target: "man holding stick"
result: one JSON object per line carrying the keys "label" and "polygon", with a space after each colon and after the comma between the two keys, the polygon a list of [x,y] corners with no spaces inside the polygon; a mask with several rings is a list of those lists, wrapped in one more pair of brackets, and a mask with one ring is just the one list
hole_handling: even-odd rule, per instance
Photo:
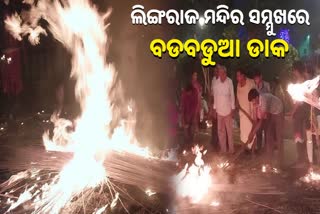
{"label": "man holding stick", "polygon": [[[239,111],[240,125],[240,138],[243,143],[247,142],[248,138],[254,122],[254,109],[252,104],[248,100],[248,94],[250,90],[256,88],[253,80],[246,77],[244,70],[240,69],[238,69],[236,73],[237,81],[238,82],[237,87],[237,102]],[[248,142],[250,143],[246,146],[250,149],[252,148],[253,144],[253,142]]]}
{"label": "man holding stick", "polygon": [[283,141],[282,143],[283,135],[283,126],[284,122],[283,107],[282,101],[277,97],[269,93],[264,93],[260,94],[256,89],[250,89],[248,96],[248,100],[254,104],[261,113],[261,119],[256,122],[253,126],[251,131],[249,135],[247,143],[249,143],[253,140],[256,133],[260,130],[262,126],[265,126],[266,134],[266,150],[267,162],[271,163],[273,152],[275,145],[279,151],[279,158],[280,164],[283,164]]}

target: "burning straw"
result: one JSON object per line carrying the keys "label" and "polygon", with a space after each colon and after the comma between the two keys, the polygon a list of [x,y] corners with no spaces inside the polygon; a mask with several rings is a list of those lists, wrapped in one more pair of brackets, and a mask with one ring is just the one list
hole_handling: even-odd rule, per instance
{"label": "burning straw", "polygon": [[[175,174],[175,167],[174,162],[168,161],[163,161],[159,159],[151,158],[146,158],[129,153],[121,153],[113,151],[109,153],[104,161],[103,165],[107,173],[108,177],[121,183],[136,186],[142,189],[147,189],[149,188],[157,192],[168,192],[173,190],[169,188],[170,182],[169,178]],[[13,158],[0,163],[0,169],[6,167],[13,171],[22,171],[30,169],[61,171],[65,165],[67,163],[72,160],[74,154],[70,153],[54,152],[48,152],[39,146],[32,146],[19,149],[15,149],[13,155],[18,158]],[[10,148],[6,149],[10,152]],[[1,166],[3,162],[4,166]]]}
{"label": "burning straw", "polygon": [[[76,80],[75,95],[81,107],[81,115],[73,122],[60,118],[55,115],[52,119],[55,125],[54,134],[52,140],[45,132],[44,137],[44,143],[47,149],[73,153],[70,159],[61,158],[62,161],[59,166],[59,156],[55,159],[49,155],[41,156],[31,161],[40,167],[49,168],[55,166],[60,170],[55,182],[48,184],[40,198],[34,198],[38,194],[30,196],[31,189],[26,190],[27,199],[22,201],[31,201],[36,213],[41,212],[59,213],[70,201],[81,193],[99,186],[110,183],[109,178],[113,168],[106,170],[104,164],[113,162],[107,157],[114,151],[126,152],[126,158],[132,153],[144,156],[148,153],[131,144],[136,142],[131,130],[122,123],[114,130],[110,125],[114,117],[113,113],[114,107],[112,103],[114,96],[123,96],[118,91],[114,91],[116,79],[116,73],[111,65],[106,63],[108,42],[107,35],[105,31],[108,26],[104,21],[110,16],[110,11],[104,14],[100,14],[95,6],[87,0],[66,0],[62,1],[41,0],[37,1],[27,1],[31,9],[23,12],[22,16],[15,14],[5,20],[6,28],[16,40],[21,40],[25,35],[34,46],[40,43],[40,35],[47,35],[46,31],[48,29],[55,39],[62,43],[66,49],[71,54],[72,64],[71,77]],[[127,169],[132,174],[137,167],[141,169],[146,165],[142,162],[131,162],[119,158],[113,163],[114,169],[113,176],[120,180],[125,180],[123,175]],[[134,180],[127,176],[126,181],[135,184],[144,179],[143,175],[138,173]],[[34,152],[28,153],[23,153],[20,160],[28,162],[28,155],[34,156]],[[117,192],[109,185],[112,198],[117,199]],[[41,19],[45,20],[48,26],[46,30],[40,24]],[[14,204],[21,204],[20,197]],[[39,186],[30,187],[39,190]],[[15,163],[14,165],[21,166]]]}

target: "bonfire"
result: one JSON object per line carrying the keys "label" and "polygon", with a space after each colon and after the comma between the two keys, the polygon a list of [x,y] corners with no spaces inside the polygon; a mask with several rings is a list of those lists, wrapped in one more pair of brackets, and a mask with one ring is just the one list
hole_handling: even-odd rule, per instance
{"label": "bonfire", "polygon": [[[186,164],[181,171],[176,169],[176,159],[156,155],[147,148],[141,148],[134,134],[134,108],[129,105],[130,119],[118,121],[118,127],[111,126],[115,113],[114,98],[123,96],[120,83],[116,83],[117,73],[111,64],[106,63],[108,40],[106,32],[108,26],[107,21],[111,11],[101,15],[95,6],[87,0],[65,0],[61,1],[41,0],[34,1],[24,1],[30,5],[30,9],[22,14],[15,14],[6,18],[5,23],[6,28],[17,41],[27,36],[31,44],[36,45],[40,43],[40,35],[46,36],[49,32],[61,43],[72,56],[72,66],[71,77],[76,80],[75,92],[77,100],[81,107],[81,115],[72,121],[62,117],[61,112],[57,112],[52,115],[50,120],[54,125],[53,133],[46,131],[43,135],[43,143],[44,149],[38,146],[31,146],[15,151],[17,159],[12,159],[7,163],[9,168],[14,171],[20,171],[0,185],[1,202],[3,212],[26,213],[78,213],[131,212],[154,213],[176,212],[185,213],[194,206],[208,206],[215,210],[223,204],[219,199],[217,192],[228,192],[242,194],[256,194],[279,195],[283,194],[267,183],[262,185],[250,182],[250,186],[242,184],[238,185],[221,184],[221,180],[217,179],[211,166],[203,161],[203,156],[207,154],[203,147],[195,146],[192,150],[190,164]],[[224,161],[215,165],[222,170],[229,167],[231,161]],[[39,20],[45,20],[48,25],[45,29]],[[47,117],[43,123],[50,122]],[[0,132],[5,128],[1,127]]]}

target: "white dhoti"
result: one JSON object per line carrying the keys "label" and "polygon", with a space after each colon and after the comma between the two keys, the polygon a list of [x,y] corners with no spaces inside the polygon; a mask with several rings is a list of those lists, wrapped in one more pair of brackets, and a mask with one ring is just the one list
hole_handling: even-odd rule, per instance
{"label": "white dhoti", "polygon": [[[246,115],[240,111],[239,115],[240,119],[240,138],[243,143],[246,143],[248,139],[250,133],[253,125]],[[253,145],[254,140],[247,145],[249,149],[251,149]]]}
{"label": "white dhoti", "polygon": [[[248,98],[248,94],[251,89],[255,88],[255,84],[253,80],[247,78],[246,80],[246,84],[242,86],[238,84],[237,91],[237,97],[241,110],[239,111],[240,123],[240,138],[242,142],[243,143],[247,143],[247,141],[253,125],[250,120],[247,116],[246,114],[251,117],[253,119],[254,119],[255,113],[252,103],[249,102]],[[253,141],[251,142],[247,145],[249,149],[251,149],[253,145]],[[243,111],[247,112],[245,114]]]}

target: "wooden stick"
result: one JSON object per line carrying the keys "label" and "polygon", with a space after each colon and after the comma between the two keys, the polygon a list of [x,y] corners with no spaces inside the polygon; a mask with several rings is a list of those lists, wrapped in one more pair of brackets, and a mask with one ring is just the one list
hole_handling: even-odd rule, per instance
{"label": "wooden stick", "polygon": [[248,199],[245,200],[256,205],[267,208],[268,209],[272,210],[278,213],[282,213],[282,212],[273,208],[266,205],[255,202]]}
{"label": "wooden stick", "polygon": [[11,198],[18,199],[18,197],[7,194],[0,194],[1,197]]}

